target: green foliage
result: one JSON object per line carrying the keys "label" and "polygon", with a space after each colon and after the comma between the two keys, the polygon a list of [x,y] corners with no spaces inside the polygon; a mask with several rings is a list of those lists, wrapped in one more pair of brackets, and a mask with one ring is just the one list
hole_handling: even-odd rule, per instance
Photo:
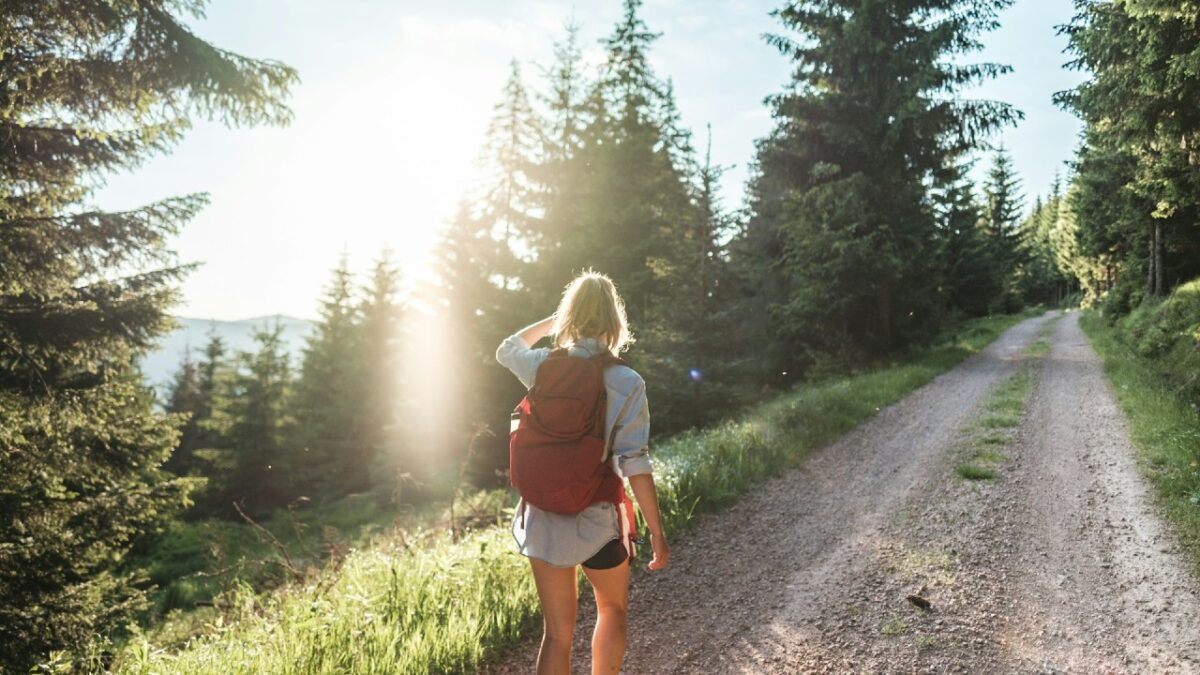
{"label": "green foliage", "polygon": [[1181,399],[1200,406],[1200,279],[1181,285],[1165,300],[1142,305],[1116,323],[1117,334],[1123,343],[1150,364],[1157,373],[1173,386]]}
{"label": "green foliage", "polygon": [[139,575],[120,570],[117,565],[134,540],[186,502],[187,483],[158,470],[179,438],[180,417],[157,412],[133,365],[171,325],[166,312],[177,299],[176,283],[191,267],[176,262],[166,242],[206,201],[204,194],[173,198],[125,212],[99,212],[88,201],[106,172],[132,168],[177,142],[195,113],[237,124],[285,123],[290,115],[282,100],[297,74],[279,63],[252,60],[217,48],[190,34],[176,15],[200,11],[203,3],[150,1],[137,3],[41,2],[8,3],[0,17],[0,139],[0,338],[0,512],[0,664],[23,673],[52,651],[82,647],[95,633],[119,626],[144,602]]}
{"label": "green foliage", "polygon": [[[704,424],[733,397],[734,367],[722,360],[736,336],[721,241],[734,225],[715,194],[722,168],[696,159],[689,132],[681,126],[670,82],[658,77],[648,59],[657,37],[639,16],[640,3],[630,0],[604,44],[605,62],[593,75],[583,67],[574,26],[556,49],[542,91],[529,91],[515,63],[492,118],[483,151],[484,181],[465,198],[438,245],[439,285],[418,291],[428,325],[449,327],[429,353],[465,366],[439,376],[445,387],[425,394],[429,406],[446,412],[433,429],[414,431],[431,455],[466,463],[465,476],[477,484],[495,483],[504,470],[508,412],[521,394],[520,387],[492,356],[501,338],[554,310],[563,288],[581,270],[592,267],[612,276],[624,298],[638,343],[624,357],[646,378],[656,410],[656,434]],[[688,378],[692,369],[701,372],[700,383]]]}
{"label": "green foliage", "polygon": [[1194,3],[1173,1],[1135,2],[1131,0],[1101,3],[1076,0],[1076,16],[1065,30],[1076,58],[1074,65],[1093,74],[1089,80],[1058,98],[1063,105],[1077,113],[1085,123],[1084,144],[1079,154],[1075,201],[1078,253],[1105,270],[1100,283],[1085,284],[1093,301],[1102,294],[1117,291],[1113,302],[1106,302],[1106,311],[1127,312],[1144,296],[1162,297],[1175,285],[1200,274],[1200,110],[1193,101],[1200,88],[1200,9]]}
{"label": "green foliage", "polygon": [[1011,156],[1002,148],[995,154],[983,188],[985,199],[981,224],[987,236],[988,265],[996,279],[1001,291],[990,296],[989,311],[1014,312],[1022,303],[1015,284],[1017,267],[1026,262],[1026,252],[1022,245],[1019,223],[1023,209],[1023,197],[1020,190],[1020,182],[1013,169]]}
{"label": "green foliage", "polygon": [[956,167],[946,175],[932,196],[936,226],[937,258],[940,262],[941,272],[938,291],[950,307],[970,317],[986,316],[1002,296],[1005,271],[996,266],[988,233],[982,225],[982,208],[975,197],[973,184],[965,177],[968,165]]}
{"label": "green foliage", "polygon": [[367,493],[294,510],[278,509],[259,522],[270,537],[245,522],[214,518],[170,522],[145,552],[135,555],[128,565],[143,569],[157,589],[153,594],[152,618],[155,622],[154,637],[173,647],[177,632],[186,635],[212,618],[209,611],[195,612],[196,603],[220,602],[220,595],[239,585],[246,585],[258,592],[264,592],[331,562],[338,546],[365,544],[374,535],[392,526],[397,516],[395,507],[377,495]]}
{"label": "green foliage", "polygon": [[1063,303],[1071,293],[1073,280],[1059,261],[1059,242],[1065,238],[1062,231],[1065,226],[1060,219],[1066,202],[1057,177],[1050,194],[1044,202],[1038,197],[1031,212],[1020,224],[1018,229],[1023,260],[1015,268],[1014,289],[1024,302],[1032,304],[1041,303],[1051,305]]}
{"label": "green foliage", "polygon": [[819,3],[790,3],[774,14],[797,38],[772,34],[767,40],[797,65],[790,88],[768,99],[777,122],[774,132],[759,143],[757,173],[750,186],[752,215],[746,237],[754,243],[743,251],[754,259],[754,277],[771,319],[760,323],[760,340],[774,370],[803,371],[828,353],[851,359],[861,354],[884,354],[929,335],[937,327],[945,306],[938,248],[969,253],[970,245],[939,242],[937,221],[928,207],[932,182],[951,183],[963,155],[978,146],[990,132],[1019,118],[1019,113],[1003,103],[954,99],[960,88],[1009,70],[994,64],[953,65],[950,58],[979,48],[975,36],[995,26],[996,13],[1010,3],[1005,0],[907,3],[901,7],[884,0],[843,0]]}
{"label": "green foliage", "polygon": [[171,384],[165,407],[168,412],[178,414],[185,419],[180,429],[181,433],[179,442],[163,468],[178,475],[186,475],[194,460],[193,453],[197,446],[197,437],[200,433],[199,422],[202,418],[202,408],[206,405],[201,383],[201,367],[193,361],[190,354],[185,355]]}
{"label": "green foliage", "polygon": [[212,451],[205,451],[218,443],[212,419],[213,403],[218,391],[218,374],[223,373],[225,368],[226,348],[222,339],[212,332],[202,352],[202,359],[195,363],[190,352],[185,354],[170,388],[166,405],[167,411],[186,416],[179,443],[163,468],[179,475],[197,474],[212,475],[204,456],[212,457]]}
{"label": "green foliage", "polygon": [[283,350],[281,341],[282,327],[277,324],[259,329],[253,334],[258,350],[238,352],[232,368],[222,374],[213,403],[212,428],[219,431],[220,447],[228,470],[215,476],[213,499],[220,505],[224,515],[232,518],[233,512],[227,505],[231,502],[242,503],[251,513],[262,513],[272,507],[285,502],[293,492],[292,477],[285,471],[287,456],[285,432],[291,421],[290,407],[293,385],[288,355]]}
{"label": "green foliage", "polygon": [[261,515],[301,497],[319,501],[390,484],[393,476],[411,462],[399,449],[397,421],[404,407],[399,388],[403,369],[398,348],[404,304],[398,299],[399,273],[387,251],[377,261],[365,287],[360,288],[344,262],[335,269],[321,309],[321,317],[308,341],[298,375],[282,349],[279,326],[261,328],[256,335],[257,348],[226,359],[220,339],[212,336],[199,365],[186,353],[170,395],[169,410],[189,415],[183,440],[167,468],[211,479],[192,515],[215,514],[227,518],[240,519],[229,503],[242,500],[249,512]]}
{"label": "green foliage", "polygon": [[358,356],[364,376],[360,386],[359,436],[357,442],[341,460],[342,464],[337,474],[344,478],[340,488],[345,491],[360,490],[371,484],[394,487],[396,475],[408,470],[412,463],[412,455],[404,450],[400,429],[402,419],[412,411],[411,403],[405,400],[402,385],[406,379],[406,365],[403,361],[401,347],[411,335],[406,319],[410,310],[407,299],[401,295],[401,272],[394,262],[390,251],[385,251],[376,262],[359,304],[361,350]]}
{"label": "green foliage", "polygon": [[[409,546],[419,533],[351,553],[339,570],[329,570],[319,582],[270,595],[232,594],[228,613],[176,654],[136,638],[117,656],[114,673],[150,673],[167,668],[176,673],[260,673],[297,669],[307,673],[388,672],[406,673],[457,672],[475,669],[494,650],[514,644],[535,618],[538,606],[527,562],[511,552],[511,536],[503,525],[470,532],[455,543],[444,538],[427,546]],[[692,524],[698,512],[723,508],[763,479],[780,471],[984,347],[1023,316],[978,319],[960,328],[934,348],[904,363],[851,377],[800,386],[738,419],[705,431],[686,431],[654,451],[660,501],[668,532],[680,533]]]}
{"label": "green foliage", "polygon": [[311,496],[333,493],[346,482],[361,490],[365,477],[354,469],[365,471],[367,467],[358,462],[363,423],[360,417],[365,401],[363,386],[366,374],[373,365],[361,358],[363,351],[360,308],[356,305],[353,278],[344,256],[333,275],[321,304],[319,320],[307,342],[293,400],[288,407],[292,410],[287,430],[288,454],[287,469],[294,483],[292,492]]}

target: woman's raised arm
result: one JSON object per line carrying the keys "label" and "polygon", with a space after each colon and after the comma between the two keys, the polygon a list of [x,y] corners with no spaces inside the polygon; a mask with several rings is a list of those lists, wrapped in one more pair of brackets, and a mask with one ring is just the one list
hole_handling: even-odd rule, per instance
{"label": "woman's raised arm", "polygon": [[542,338],[548,334],[553,324],[554,316],[552,315],[542,320],[527,326],[516,334],[525,341],[527,345],[532,346]]}

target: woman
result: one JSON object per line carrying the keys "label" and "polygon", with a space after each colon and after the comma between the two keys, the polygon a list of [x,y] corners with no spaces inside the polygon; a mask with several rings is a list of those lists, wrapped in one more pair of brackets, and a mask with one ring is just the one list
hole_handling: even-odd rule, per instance
{"label": "woman", "polygon": [[[592,674],[619,673],[626,647],[628,592],[632,558],[627,537],[623,537],[618,506],[608,502],[597,502],[575,515],[552,513],[527,504],[514,516],[512,531],[521,553],[529,558],[544,617],[544,632],[537,664],[537,675],[570,674],[570,661],[577,606],[577,566],[581,566],[594,591],[598,615],[592,642]],[[610,278],[588,270],[567,285],[556,313],[503,340],[497,351],[496,360],[512,371],[526,387],[531,387],[539,365],[549,356],[550,348],[531,349],[546,334],[554,333],[553,346],[569,349],[568,356],[587,358],[605,350],[618,355],[632,340],[622,302]],[[657,570],[666,566],[670,551],[664,536],[648,454],[649,416],[643,378],[626,365],[613,365],[604,371],[607,406],[605,437],[617,475],[628,480],[650,533],[653,556],[648,569]]]}

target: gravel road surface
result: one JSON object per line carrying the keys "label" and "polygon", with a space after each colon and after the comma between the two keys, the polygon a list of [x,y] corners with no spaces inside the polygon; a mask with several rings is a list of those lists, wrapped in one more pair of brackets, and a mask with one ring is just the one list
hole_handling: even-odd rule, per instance
{"label": "gravel road surface", "polygon": [[[1098,359],[1078,325],[1078,313],[1050,313],[1015,326],[985,350],[926,385],[726,511],[702,517],[697,526],[673,544],[671,565],[664,572],[635,574],[631,597],[630,637],[626,673],[1200,673],[1200,584],[1153,506],[1149,486],[1139,472],[1126,424]],[[1033,370],[1035,383],[1020,424],[1005,447],[994,481],[967,481],[956,475],[993,388],[1025,367]],[[537,646],[535,636],[490,667],[492,673],[532,673]],[[588,642],[595,615],[587,592],[583,595],[575,654],[576,672],[589,672]],[[1025,349],[1049,329],[1050,352],[1039,358]],[[930,603],[924,610],[907,598],[911,595]]]}

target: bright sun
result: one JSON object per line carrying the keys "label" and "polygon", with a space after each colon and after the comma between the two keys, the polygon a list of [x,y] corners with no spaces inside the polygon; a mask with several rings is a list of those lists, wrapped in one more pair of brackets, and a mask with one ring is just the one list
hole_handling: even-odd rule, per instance
{"label": "bright sun", "polygon": [[175,247],[182,260],[203,263],[184,281],[185,304],[177,310],[187,316],[235,319],[279,313],[312,318],[331,271],[345,252],[354,271],[364,274],[387,247],[408,279],[428,278],[437,236],[476,177],[475,164],[491,112],[507,73],[507,61],[487,61],[431,23],[415,18],[404,18],[390,47],[371,51],[359,61],[338,63],[302,82],[292,93],[293,122],[285,128],[228,129],[217,123],[200,123],[175,151],[133,172],[112,176],[99,201],[107,208],[129,208],[169,196],[201,190],[209,192],[212,203],[182,230]]}

